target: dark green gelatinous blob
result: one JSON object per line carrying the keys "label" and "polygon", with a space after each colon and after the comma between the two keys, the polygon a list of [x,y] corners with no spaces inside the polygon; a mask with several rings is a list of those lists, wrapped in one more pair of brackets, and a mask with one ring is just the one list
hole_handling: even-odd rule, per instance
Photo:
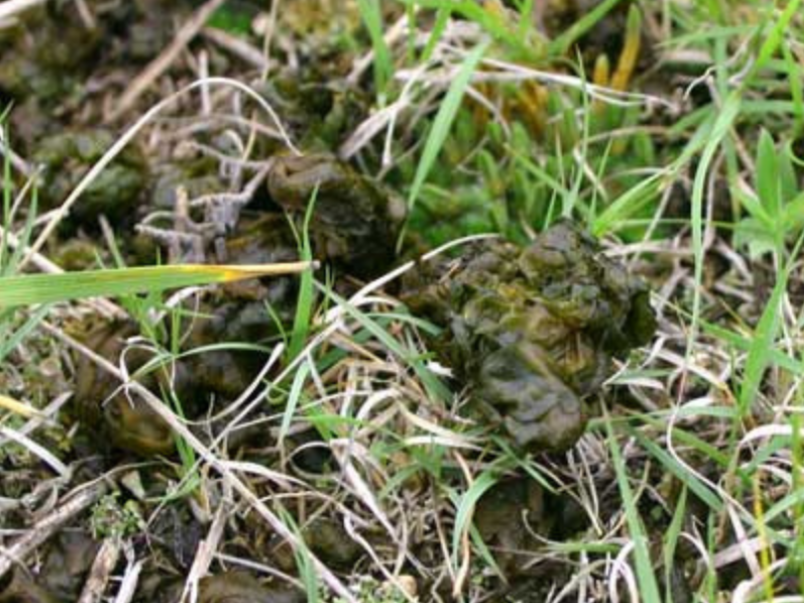
{"label": "dark green gelatinous blob", "polygon": [[[92,129],[78,132],[67,132],[48,137],[41,142],[33,157],[34,162],[43,167],[42,180],[39,195],[43,207],[49,208],[64,201],[88,171],[112,145],[115,139],[109,130]],[[131,218],[147,182],[147,162],[136,147],[132,146],[127,148],[98,175],[81,196],[81,201],[71,209],[71,220],[83,227],[95,228],[99,215],[105,215],[111,222]]]}
{"label": "dark green gelatinous blob", "polygon": [[496,484],[481,497],[475,510],[474,521],[485,544],[493,549],[496,563],[506,577],[513,577],[524,572],[531,553],[539,544],[534,534],[547,535],[551,517],[546,513],[544,495],[540,486],[531,479],[515,478],[504,480]]}
{"label": "dark green gelatinous blob", "polygon": [[540,347],[524,342],[518,342],[489,354],[481,364],[476,396],[480,402],[491,402],[490,413],[499,416],[510,434],[519,443],[533,442],[549,449],[564,449],[570,447],[582,434],[584,422],[581,405],[575,392],[567,386],[543,360],[544,351]]}
{"label": "dark green gelatinous blob", "polygon": [[393,262],[396,237],[401,215],[390,196],[376,184],[333,156],[324,152],[302,156],[277,156],[268,181],[269,192],[274,201],[292,214],[302,217],[317,187],[317,193],[311,225],[311,236],[317,257],[344,267],[357,276],[368,276],[380,273]]}
{"label": "dark green gelatinous blob", "polygon": [[37,580],[41,586],[58,596],[59,600],[72,601],[77,600],[86,580],[87,575],[101,543],[92,538],[87,530],[64,530],[55,536],[47,550],[44,561],[39,570]]}
{"label": "dark green gelatinous blob", "polygon": [[81,26],[76,12],[63,3],[50,2],[47,6],[34,9],[16,23],[0,32],[0,45],[3,49],[3,59],[0,63],[0,100],[7,101],[6,94],[18,101],[30,95],[45,103],[61,102],[83,84],[90,63],[97,56],[102,40],[101,32]]}
{"label": "dark green gelatinous blob", "polygon": [[[292,324],[297,294],[297,278],[290,276],[243,281],[226,285],[202,304],[199,315],[193,321],[193,328],[187,340],[187,350],[211,344],[242,343],[270,346],[279,338],[280,332],[272,317],[278,318],[284,325]],[[286,218],[280,214],[266,214],[256,219],[243,219],[225,245],[227,262],[234,264],[265,264],[298,261],[298,251]],[[188,370],[193,375],[193,385],[205,395],[212,391],[227,399],[234,399],[248,387],[266,361],[263,354],[252,351],[220,348],[187,357]],[[267,310],[270,305],[273,315]]]}
{"label": "dark green gelatinous blob", "polygon": [[[141,455],[170,454],[175,448],[171,430],[167,423],[143,401],[132,393],[129,397],[120,392],[120,383],[83,356],[78,356],[76,364],[76,383],[73,403],[75,415],[85,429],[102,437],[102,441],[108,440],[115,446]],[[98,354],[114,362],[118,360],[123,349],[125,338],[136,333],[134,325],[129,323],[110,323],[94,329],[83,338],[85,344]],[[135,352],[126,356],[130,372],[145,363],[146,358]],[[140,381],[154,391],[160,391],[152,375]]]}
{"label": "dark green gelatinous blob", "polygon": [[447,327],[435,346],[441,354],[471,386],[476,408],[493,421],[502,425],[518,446],[534,451],[563,450],[576,443],[586,424],[582,399],[595,392],[610,372],[612,358],[625,356],[631,348],[648,343],[656,328],[646,283],[630,275],[623,266],[601,254],[596,241],[570,222],[559,222],[523,249],[500,241],[483,241],[468,247],[460,258],[422,269],[405,299],[413,311]]}
{"label": "dark green gelatinous blob", "polygon": [[350,537],[344,528],[339,522],[324,518],[320,518],[315,520],[302,531],[305,542],[320,559],[329,565],[341,568],[351,568],[363,552],[362,548]]}
{"label": "dark green gelatinous blob", "polygon": [[[198,584],[198,603],[302,603],[308,599],[303,592],[286,584],[264,584],[250,574],[243,571],[230,571],[201,579]],[[149,584],[146,576],[142,590],[151,596],[135,599],[152,603],[177,603],[188,599],[182,596],[186,580],[168,580],[156,579]]]}
{"label": "dark green gelatinous blob", "polygon": [[[301,527],[301,534],[306,545],[312,553],[328,566],[338,569],[352,569],[363,553],[363,549],[348,533],[339,520],[323,517],[316,517]],[[292,547],[289,542],[277,536],[273,540],[273,545],[270,551],[271,561],[284,571],[292,571],[296,563]]]}
{"label": "dark green gelatinous blob", "polygon": [[202,579],[199,584],[198,603],[298,603],[307,599],[304,594],[299,591],[276,587],[270,588],[263,585],[252,576],[244,572],[234,571]]}

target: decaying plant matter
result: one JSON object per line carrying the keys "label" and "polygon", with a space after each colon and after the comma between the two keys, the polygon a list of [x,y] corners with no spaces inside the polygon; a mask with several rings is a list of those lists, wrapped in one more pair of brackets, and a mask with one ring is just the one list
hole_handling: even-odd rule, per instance
{"label": "decaying plant matter", "polygon": [[420,272],[418,290],[405,296],[412,309],[446,328],[437,343],[440,353],[471,386],[471,394],[480,413],[501,424],[518,445],[534,451],[563,450],[577,442],[586,423],[582,399],[596,391],[611,370],[611,359],[624,356],[630,349],[648,342],[656,330],[646,284],[600,252],[595,241],[570,222],[560,222],[540,235],[525,248],[498,241],[476,243],[459,258]]}

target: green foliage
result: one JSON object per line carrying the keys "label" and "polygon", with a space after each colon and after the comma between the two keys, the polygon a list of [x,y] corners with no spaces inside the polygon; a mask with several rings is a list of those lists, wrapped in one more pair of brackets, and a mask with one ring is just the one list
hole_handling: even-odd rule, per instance
{"label": "green foliage", "polygon": [[253,16],[250,12],[230,6],[224,5],[215,11],[207,22],[208,26],[223,30],[232,34],[242,36],[247,36],[251,31],[251,23]]}
{"label": "green foliage", "polygon": [[777,151],[771,135],[764,128],[760,134],[756,156],[756,170],[754,180],[755,196],[737,189],[735,192],[748,215],[737,224],[735,234],[735,246],[747,246],[750,256],[755,259],[768,252],[774,252],[779,257],[784,257],[787,243],[792,239],[798,236],[804,226],[804,191],[800,191],[792,159],[792,150],[789,144],[783,151]]}
{"label": "green foliage", "polygon": [[[408,601],[404,594],[399,591],[399,589],[388,583],[382,583],[370,576],[363,576],[359,581],[355,588],[355,597],[359,603],[407,603]],[[331,603],[346,603],[344,599],[340,598],[335,598]]]}
{"label": "green foliage", "polygon": [[145,523],[138,510],[135,502],[130,500],[120,505],[120,491],[116,491],[111,494],[103,496],[92,509],[90,520],[90,527],[95,539],[109,538],[122,539],[144,531]]}
{"label": "green foliage", "polygon": [[[467,56],[441,104],[425,144],[408,196],[408,206],[411,211],[414,207],[421,189],[441,150],[448,136],[449,132],[462,101],[472,75],[487,49],[488,44],[482,44],[476,48]],[[400,236],[400,246],[402,241]]]}
{"label": "green foliage", "polygon": [[236,266],[188,265],[177,265],[99,270],[53,274],[37,274],[3,277],[3,287],[0,291],[0,309],[12,307],[71,300],[99,296],[125,296],[140,292],[153,292],[195,285],[229,282],[246,278],[303,271],[310,264],[296,266],[286,271],[275,272],[275,265],[267,265],[258,269]]}
{"label": "green foliage", "polygon": [[[312,273],[308,271],[301,278],[292,332],[286,356],[286,360],[292,360],[302,351],[310,330],[310,322],[313,314],[315,300],[314,283]],[[299,245],[300,256],[303,261],[312,261],[312,247],[310,239],[310,224],[315,208],[318,191],[316,187],[308,204],[305,216]]]}
{"label": "green foliage", "polygon": [[374,55],[375,92],[380,100],[380,105],[384,104],[383,100],[385,96],[386,88],[393,77],[394,67],[390,50],[384,38],[380,0],[358,0],[362,18],[371,38]]}

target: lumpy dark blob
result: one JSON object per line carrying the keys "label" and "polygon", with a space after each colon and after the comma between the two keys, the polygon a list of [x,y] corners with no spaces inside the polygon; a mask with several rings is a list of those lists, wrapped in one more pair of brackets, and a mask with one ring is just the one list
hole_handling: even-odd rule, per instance
{"label": "lumpy dark blob", "polygon": [[388,268],[394,259],[394,246],[403,211],[397,209],[389,193],[345,163],[326,153],[316,153],[303,156],[277,156],[268,179],[268,190],[273,200],[292,215],[303,216],[309,203],[315,197],[310,229],[311,238],[317,256],[342,267],[352,274],[362,277],[374,276]]}
{"label": "lumpy dark blob", "polygon": [[[64,132],[42,139],[32,159],[42,168],[42,180],[38,194],[44,208],[54,207],[63,202],[90,169],[114,145],[115,138],[109,130],[99,129],[88,129],[80,131]],[[71,211],[72,225],[90,229],[97,228],[97,219],[102,215],[116,223],[130,219],[141,200],[141,193],[146,187],[148,175],[146,159],[136,146],[129,146],[95,178],[82,195],[81,200]]]}
{"label": "lumpy dark blob", "polygon": [[625,267],[601,254],[597,241],[573,224],[564,220],[542,233],[525,249],[501,241],[483,241],[470,246],[460,258],[422,269],[405,298],[411,309],[446,327],[436,342],[436,348],[470,387],[477,410],[502,426],[518,446],[534,451],[563,450],[573,445],[582,434],[586,420],[582,399],[596,391],[611,370],[611,361],[650,341],[656,325],[645,282],[629,274]]}
{"label": "lumpy dark blob", "polygon": [[[85,356],[77,356],[76,383],[73,404],[75,417],[85,430],[101,441],[106,441],[116,447],[146,456],[156,454],[171,454],[175,448],[171,428],[147,403],[134,395],[126,395],[121,389],[119,381],[100,370]],[[124,340],[137,331],[133,323],[111,323],[96,328],[82,337],[85,344],[102,356],[117,361],[124,347]],[[127,357],[127,364],[132,374],[147,361],[147,356],[134,349]],[[159,373],[154,372],[138,380],[145,386],[158,392]]]}
{"label": "lumpy dark blob", "polygon": [[307,598],[300,591],[283,588],[265,586],[250,575],[244,572],[233,571],[218,575],[207,577],[201,580],[199,584],[199,603],[299,603]]}

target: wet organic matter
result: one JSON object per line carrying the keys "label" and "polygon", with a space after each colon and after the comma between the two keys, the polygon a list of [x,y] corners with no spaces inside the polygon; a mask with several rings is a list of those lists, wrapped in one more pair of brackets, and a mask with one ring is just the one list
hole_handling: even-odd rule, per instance
{"label": "wet organic matter", "polygon": [[[15,550],[13,563],[0,553],[0,602],[59,603],[78,600],[100,551],[120,553],[110,575],[97,574],[105,601],[180,603],[190,575],[198,575],[199,603],[296,603],[319,596],[321,603],[400,603],[635,599],[779,599],[800,592],[797,484],[801,346],[799,234],[801,223],[801,13],[766,3],[609,0],[473,0],[464,2],[355,0],[50,0],[0,3],[0,152],[3,163],[0,278],[27,272],[185,264],[271,264],[312,256],[318,268],[305,274],[0,311],[0,550]],[[86,348],[110,362],[103,369],[89,359]],[[767,549],[762,534],[781,535]]]}
{"label": "wet organic matter", "polygon": [[[74,405],[76,417],[83,428],[96,437],[100,436],[99,442],[109,441],[120,448],[142,454],[169,454],[175,449],[171,429],[148,405],[135,394],[126,390],[112,377],[106,374],[88,358],[78,355]],[[131,323],[112,323],[94,327],[86,336],[86,345],[104,357],[118,361],[124,348],[126,338],[136,332],[136,327]],[[135,350],[124,358],[133,374],[147,361],[148,355],[140,350]],[[153,372],[145,376],[144,383],[158,390],[159,377]]]}
{"label": "wet organic matter", "polygon": [[394,247],[399,226],[404,216],[404,209],[388,192],[346,164],[327,154],[316,153],[298,157],[285,154],[276,158],[268,179],[268,188],[272,198],[287,211],[293,214],[303,216],[310,201],[314,198],[314,202],[310,231],[317,254],[359,276],[377,275],[390,266],[394,256]]}
{"label": "wet organic matter", "polygon": [[415,312],[429,316],[445,330],[435,343],[441,354],[471,386],[471,396],[481,414],[504,427],[516,444],[535,452],[567,449],[582,435],[586,420],[583,400],[596,392],[610,372],[613,358],[623,358],[631,348],[647,343],[655,331],[655,320],[650,305],[647,285],[616,262],[604,257],[595,241],[575,224],[560,222],[539,235],[525,248],[498,241],[477,243],[458,258],[435,267],[423,267],[405,299]]}

